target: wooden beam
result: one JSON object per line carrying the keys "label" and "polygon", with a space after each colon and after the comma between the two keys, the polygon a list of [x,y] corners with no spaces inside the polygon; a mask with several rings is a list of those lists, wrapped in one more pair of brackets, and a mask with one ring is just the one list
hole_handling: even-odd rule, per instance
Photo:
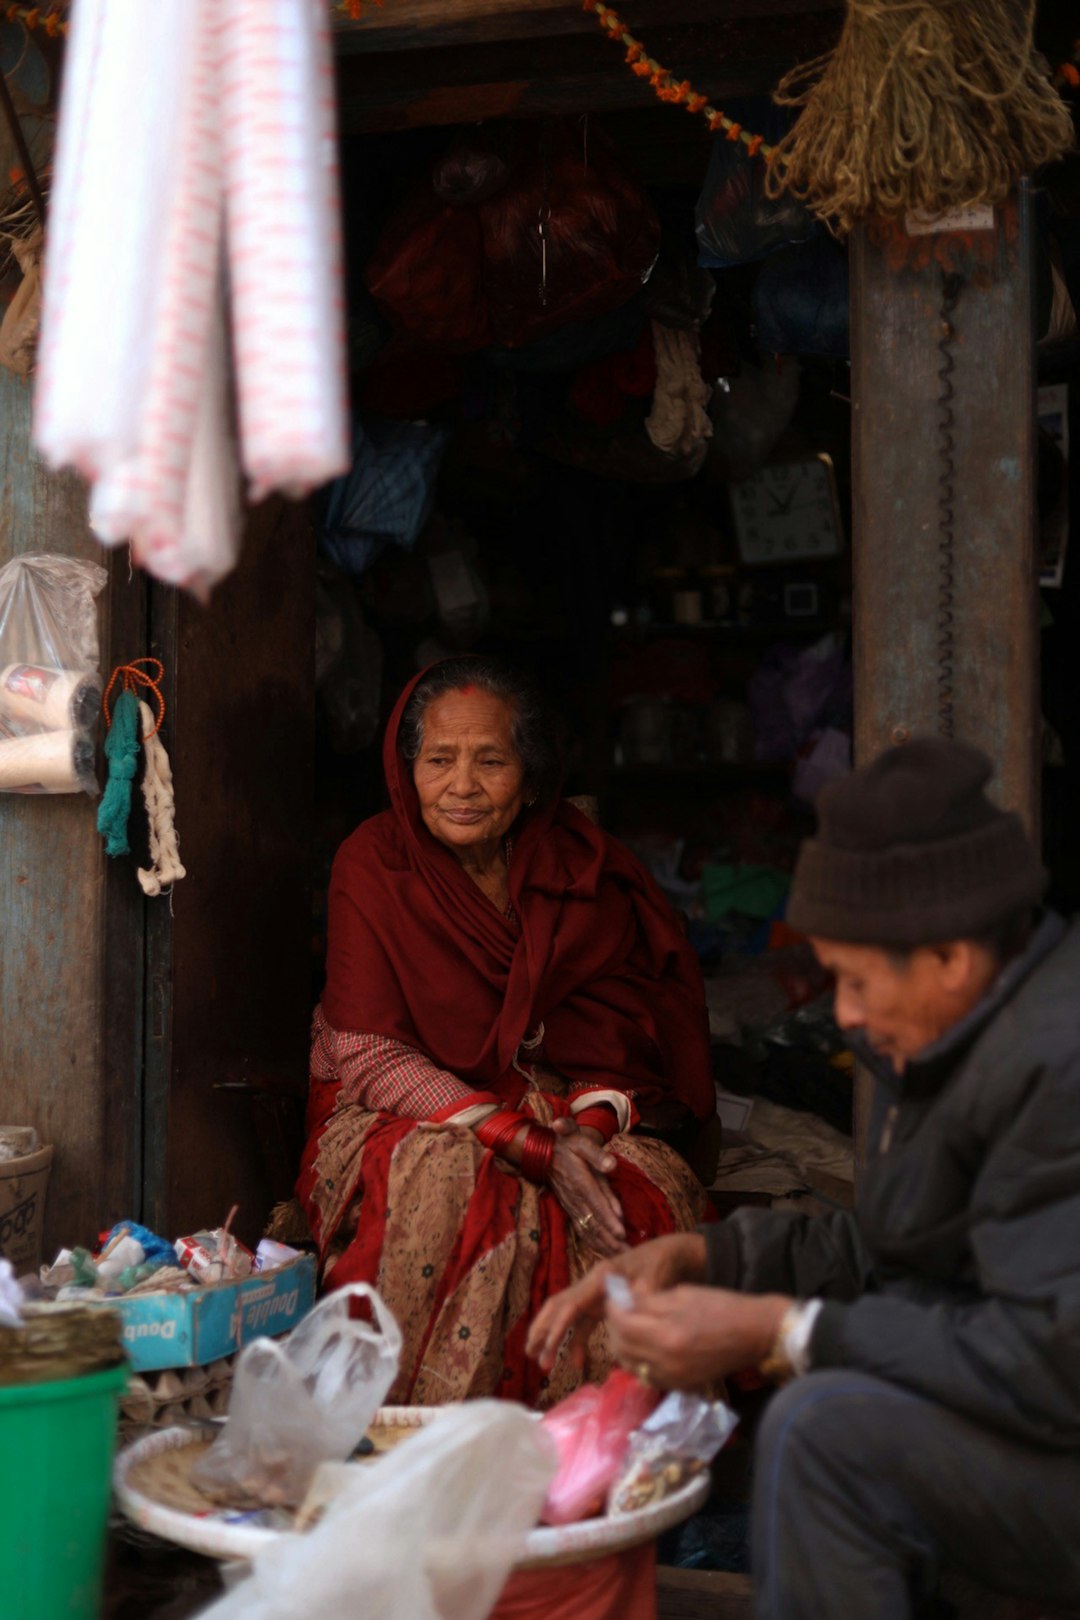
{"label": "wooden beam", "polygon": [[688,1570],[660,1565],[657,1570],[657,1620],[754,1620],[754,1601],[751,1577],[716,1571]]}
{"label": "wooden beam", "polygon": [[[579,0],[397,0],[381,9],[368,4],[357,22],[335,12],[335,49],[341,54],[385,52],[489,43],[600,33],[595,15],[585,11]],[[736,19],[751,19],[764,22],[828,9],[842,15],[845,0],[625,0],[618,11],[633,32],[687,22],[704,23]],[[654,42],[647,37],[644,41],[655,54]]]}
{"label": "wooden beam", "polygon": [[[1035,454],[1034,353],[1029,205],[1026,193],[998,210],[991,230],[910,237],[901,229],[858,232],[852,254],[852,349],[856,752],[861,762],[916,733],[942,731],[950,700],[955,735],[983,747],[996,762],[998,797],[1036,828],[1039,755],[1037,603],[1034,488]],[[942,309],[946,275],[954,270],[962,277],[952,318],[956,341],[947,347],[956,366],[947,380]],[[951,540],[944,522],[952,510]]]}
{"label": "wooden beam", "polygon": [[[653,89],[629,71],[619,50],[598,33],[570,40],[547,38],[473,47],[449,46],[380,56],[377,72],[363,55],[342,57],[338,65],[340,121],[344,134],[471,121],[478,119],[656,106]],[[840,14],[819,7],[815,12],[787,18],[766,29],[744,19],[658,28],[649,44],[660,61],[712,98],[768,92],[787,68],[821,50],[838,32]],[[686,120],[683,109],[667,108],[670,118]]]}

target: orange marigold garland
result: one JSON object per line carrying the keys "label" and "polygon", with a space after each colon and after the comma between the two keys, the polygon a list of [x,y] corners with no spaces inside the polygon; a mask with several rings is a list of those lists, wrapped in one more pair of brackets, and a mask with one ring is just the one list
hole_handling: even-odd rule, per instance
{"label": "orange marigold garland", "polygon": [[661,102],[682,106],[691,114],[703,116],[710,130],[715,133],[724,132],[729,140],[743,144],[749,157],[761,156],[769,161],[777,148],[766,143],[762,136],[749,132],[723,112],[710,104],[707,97],[699,92],[686,80],[677,80],[673,74],[649,56],[644,45],[629,33],[618,14],[601,0],[583,0],[583,9],[594,13],[600,25],[613,41],[624,46],[626,61],[635,75],[648,81]]}
{"label": "orange marigold garland", "polygon": [[[336,10],[344,15],[350,20],[354,22],[361,20],[365,0],[336,0]],[[368,0],[375,5],[381,7],[384,0]]]}
{"label": "orange marigold garland", "polygon": [[30,31],[40,28],[50,37],[67,35],[69,24],[62,15],[69,7],[69,0],[55,0],[51,6],[33,6],[22,4],[0,4],[0,19],[9,23],[19,21]]}

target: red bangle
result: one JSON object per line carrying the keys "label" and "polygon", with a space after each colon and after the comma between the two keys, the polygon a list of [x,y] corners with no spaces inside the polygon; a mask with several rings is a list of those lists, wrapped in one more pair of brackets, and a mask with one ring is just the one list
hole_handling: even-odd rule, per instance
{"label": "red bangle", "polygon": [[548,1128],[530,1124],[522,1149],[520,1167],[522,1174],[532,1182],[541,1184],[548,1182],[553,1159],[556,1139],[553,1131]]}
{"label": "red bangle", "polygon": [[495,1153],[500,1153],[513,1142],[521,1130],[528,1122],[526,1118],[520,1114],[501,1110],[487,1118],[474,1127],[474,1134],[484,1147]]}

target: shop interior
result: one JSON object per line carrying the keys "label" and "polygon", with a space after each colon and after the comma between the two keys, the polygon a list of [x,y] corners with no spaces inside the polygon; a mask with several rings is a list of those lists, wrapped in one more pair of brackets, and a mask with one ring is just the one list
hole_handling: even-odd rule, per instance
{"label": "shop interior", "polygon": [[[800,1111],[796,1124],[851,1134],[852,1076],[811,951],[782,924],[787,881],[819,787],[850,764],[852,731],[850,419],[847,252],[789,199],[773,203],[740,146],[661,108],[349,136],[342,143],[357,462],[318,504],[316,827],[311,994],[321,988],[325,890],[334,851],[355,824],[384,806],[380,731],[399,689],[418,668],[448,652],[491,652],[536,676],[562,728],[567,790],[640,855],[682,914],[706,973],[721,1113],[738,1137],[757,1100]],[[1040,197],[1040,511],[1043,545],[1046,854],[1058,903],[1075,904],[1075,880],[1062,831],[1075,783],[1067,694],[1075,638],[1069,637],[1067,427],[1072,354],[1067,177]],[[693,376],[693,403],[673,395],[674,430],[657,417],[672,355]],[[608,283],[582,315],[579,251],[599,254]],[[781,113],[760,96],[732,109],[742,123],[775,137]],[[570,210],[580,238],[560,237],[554,223]]]}

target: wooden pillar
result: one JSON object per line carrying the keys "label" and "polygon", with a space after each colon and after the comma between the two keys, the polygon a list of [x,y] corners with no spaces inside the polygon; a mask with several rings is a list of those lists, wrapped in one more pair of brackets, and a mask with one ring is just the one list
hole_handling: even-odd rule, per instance
{"label": "wooden pillar", "polygon": [[1034,326],[1028,194],[1025,187],[1001,209],[971,212],[964,229],[911,234],[901,226],[863,226],[852,243],[853,510],[856,760],[864,764],[886,747],[921,733],[951,733],[984,748],[996,762],[996,794],[1037,832],[1040,751],[1034,486],[1035,460]]}
{"label": "wooden pillar", "polygon": [[[852,333],[856,755],[860,763],[913,734],[943,730],[943,705],[950,702],[955,735],[985,748],[996,761],[1000,799],[1037,826],[1038,730],[1037,585],[1034,533],[1035,417],[1033,312],[1027,193],[995,211],[990,230],[910,236],[901,228],[859,231],[853,246]],[[955,275],[952,314],[943,319],[948,277]],[[955,340],[946,341],[946,320],[951,320]]]}
{"label": "wooden pillar", "polygon": [[[104,943],[114,887],[95,826],[96,802],[83,794],[48,797],[0,793],[0,1115],[5,1123],[29,1123],[56,1149],[46,1207],[45,1250],[48,1258],[59,1244],[92,1241],[100,1226],[132,1212],[137,1196],[139,1137],[137,1085],[133,1045],[112,1072],[104,1011],[110,974]],[[127,585],[127,556],[107,559],[88,529],[85,489],[75,476],[50,474],[32,453],[30,442],[30,387],[0,369],[0,566],[19,554],[48,552],[108,564],[112,586],[99,600],[102,666],[108,670],[112,639],[139,588]],[[113,962],[117,986],[138,971],[139,956],[124,955]]]}

